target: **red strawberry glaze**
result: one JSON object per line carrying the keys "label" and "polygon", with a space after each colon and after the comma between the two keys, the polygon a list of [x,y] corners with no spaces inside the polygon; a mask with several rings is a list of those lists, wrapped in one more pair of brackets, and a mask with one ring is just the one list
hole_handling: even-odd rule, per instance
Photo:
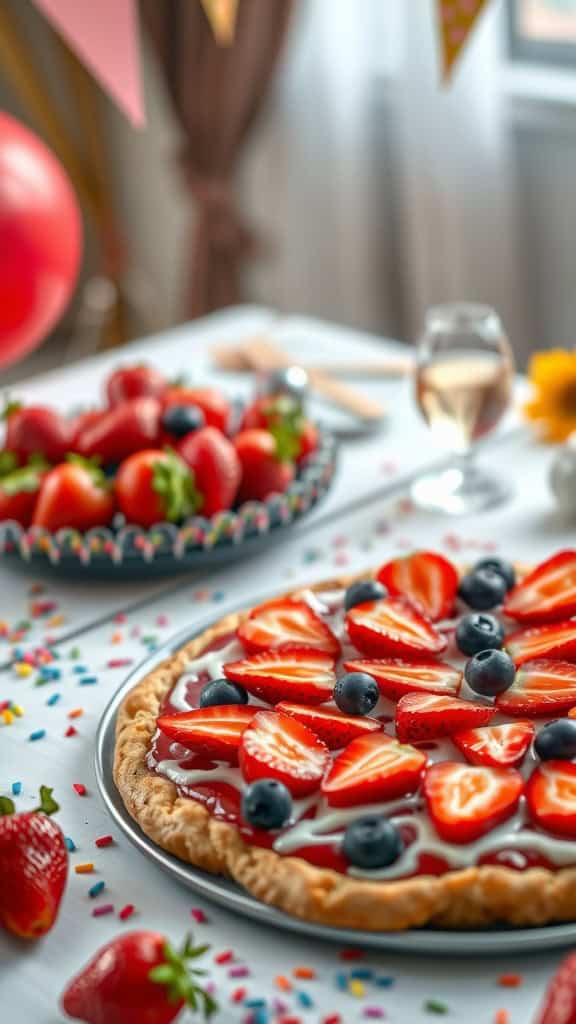
{"label": "red strawberry glaze", "polygon": [[[240,810],[241,794],[234,785],[219,780],[177,786],[179,795],[196,801],[204,805],[213,817],[236,826],[247,843],[270,849],[284,830],[272,832],[254,829],[243,820]],[[516,870],[524,870],[534,867],[543,867],[554,871],[559,867],[537,851],[524,850],[520,852],[508,847],[485,853],[478,858],[477,864],[503,866]],[[346,873],[348,864],[334,843],[303,845],[290,851],[288,855],[302,858],[316,866]],[[419,856],[415,867],[394,877],[398,879],[421,875],[438,876],[457,869],[439,854],[423,851]],[[150,751],[150,765],[174,758],[173,742],[158,732],[153,739]],[[198,707],[201,690],[210,678],[206,671],[201,671],[197,679],[191,679],[185,690],[186,703],[193,709]],[[182,768],[208,770],[219,766],[196,754],[179,764]],[[235,638],[232,632],[214,640],[203,649],[202,656],[228,646]],[[406,850],[417,840],[417,829],[405,823],[399,826]],[[438,745],[433,741],[416,741],[413,745],[432,754]],[[172,704],[170,692],[162,707],[163,713],[181,710]],[[394,720],[387,714],[376,715],[384,725]],[[312,807],[304,813],[303,818],[313,818],[316,810]],[[452,632],[452,624],[443,625],[442,629],[449,636]],[[403,813],[404,818],[412,812],[407,808]],[[454,656],[450,648],[447,656]]]}

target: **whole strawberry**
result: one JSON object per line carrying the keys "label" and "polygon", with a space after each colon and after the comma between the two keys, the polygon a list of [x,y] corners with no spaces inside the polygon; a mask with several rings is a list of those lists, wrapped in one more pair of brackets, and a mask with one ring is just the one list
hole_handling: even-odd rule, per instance
{"label": "whole strawberry", "polygon": [[52,790],[41,786],[41,804],[35,811],[15,814],[14,805],[8,798],[1,798],[0,804],[0,923],[12,933],[22,938],[35,939],[48,932],[56,920],[68,873],[68,854],[63,833],[59,827],[48,815],[59,809],[52,797]]}
{"label": "whole strawberry", "polygon": [[203,974],[202,970],[190,968],[188,962],[202,955],[208,947],[194,948],[190,939],[186,939],[181,950],[176,950],[161,933],[149,931],[136,931],[124,934],[102,947],[81,971],[68,984],[62,996],[62,1008],[71,1018],[93,1024],[170,1024],[186,1005],[194,1011],[201,1010],[206,1019],[216,1010],[216,1003],[197,983],[193,977]]}
{"label": "whole strawberry", "polygon": [[558,970],[552,979],[545,994],[544,1002],[537,1020],[536,1024],[576,1024],[576,953],[572,953],[562,962]]}

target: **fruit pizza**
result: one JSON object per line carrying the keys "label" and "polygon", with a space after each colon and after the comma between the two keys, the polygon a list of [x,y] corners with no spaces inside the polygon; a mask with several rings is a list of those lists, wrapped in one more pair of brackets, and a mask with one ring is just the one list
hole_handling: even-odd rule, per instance
{"label": "fruit pizza", "polygon": [[463,570],[438,553],[421,551],[386,562],[370,577],[331,581],[290,593],[220,620],[147,676],[126,696],[118,716],[114,771],[116,784],[131,815],[158,845],[192,865],[233,878],[259,899],[302,918],[335,926],[377,930],[398,930],[432,923],[444,927],[479,927],[499,922],[522,926],[576,919],[576,551],[567,549],[529,570],[494,557]]}
{"label": "fruit pizza", "polygon": [[254,400],[239,417],[226,397],[215,388],[173,385],[153,366],[138,365],[115,370],[106,382],[105,405],[66,418],[47,406],[9,404],[4,411],[5,435],[0,457],[0,521],[15,521],[25,528],[33,526],[55,531],[66,527],[81,531],[122,521],[147,527],[163,522],[179,523],[193,515],[210,517],[247,501],[264,501],[269,495],[284,493],[294,480],[300,466],[318,447],[318,429],[304,415],[300,396],[291,393],[280,378],[270,381],[270,393]]}

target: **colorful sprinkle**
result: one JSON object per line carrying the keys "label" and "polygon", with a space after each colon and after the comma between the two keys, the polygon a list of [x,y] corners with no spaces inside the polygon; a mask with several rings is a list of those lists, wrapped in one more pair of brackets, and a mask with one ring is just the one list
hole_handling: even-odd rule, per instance
{"label": "colorful sprinkle", "polygon": [[78,665],[74,667],[73,671],[75,674],[82,675],[87,673],[88,671],[88,667],[84,665]]}
{"label": "colorful sprinkle", "polygon": [[33,671],[33,666],[25,662],[20,662],[15,665],[15,671],[18,676],[23,678],[27,677],[31,675]]}
{"label": "colorful sprinkle", "polygon": [[335,982],[336,988],[342,991],[348,991],[348,980],[347,975],[343,972],[338,972],[335,978]]}
{"label": "colorful sprinkle", "polygon": [[266,1006],[266,1000],[261,997],[253,997],[245,999],[243,1004],[245,1008],[250,1009],[257,1009]]}
{"label": "colorful sprinkle", "polygon": [[120,920],[125,921],[133,915],[135,911],[135,906],[131,904],[127,904],[119,911],[118,916]]}
{"label": "colorful sprinkle", "polygon": [[80,717],[84,714],[84,708],[76,708],[68,711],[68,719],[74,719]]}
{"label": "colorful sprinkle", "polygon": [[363,1008],[363,1016],[370,1019],[383,1019],[386,1017],[386,1013],[384,1009],[380,1007],[376,1006],[369,1006]]}
{"label": "colorful sprinkle", "polygon": [[71,649],[69,653],[69,657],[71,660],[75,660],[79,658],[81,654],[80,648],[76,646]]}
{"label": "colorful sprinkle", "polygon": [[119,658],[117,659],[110,659],[107,663],[107,668],[113,669],[116,668],[121,668],[131,666],[133,663],[134,659],[130,658]]}
{"label": "colorful sprinkle", "polygon": [[11,703],[11,709],[12,713],[17,717],[24,717],[24,711],[22,707],[18,704]]}
{"label": "colorful sprinkle", "polygon": [[362,949],[358,948],[350,947],[352,948],[346,948],[341,950],[339,955],[341,960],[345,960],[345,961],[361,959],[365,953]]}
{"label": "colorful sprinkle", "polygon": [[524,979],[522,975],[510,973],[508,974],[502,974],[498,979],[498,983],[500,986],[513,988],[521,986]]}
{"label": "colorful sprinkle", "polygon": [[337,1014],[331,1014],[327,1016],[322,1018],[321,1024],[341,1024],[342,1020],[341,1015]]}
{"label": "colorful sprinkle", "polygon": [[234,954],[232,950],[227,950],[215,955],[214,960],[215,963],[221,965],[229,963],[234,959]]}
{"label": "colorful sprinkle", "polygon": [[36,741],[41,739],[46,736],[46,729],[39,729],[32,732],[29,736],[29,741]]}
{"label": "colorful sprinkle", "polygon": [[508,1009],[500,1009],[496,1011],[494,1020],[494,1024],[510,1024],[510,1015]]}
{"label": "colorful sprinkle", "polygon": [[230,998],[233,1003],[238,1003],[243,1002],[247,994],[247,989],[243,987],[239,987],[232,992]]}
{"label": "colorful sprinkle", "polygon": [[285,1014],[288,1008],[287,1003],[283,1000],[275,996],[272,1000],[272,1008],[275,1014]]}
{"label": "colorful sprinkle", "polygon": [[157,616],[156,621],[156,625],[159,627],[164,627],[168,625],[168,619],[166,615],[162,614]]}
{"label": "colorful sprinkle", "polygon": [[91,862],[87,862],[85,863],[77,864],[74,868],[75,873],[80,874],[91,874],[94,870],[94,864]]}
{"label": "colorful sprinkle", "polygon": [[77,848],[73,840],[69,837],[65,835],[65,843],[67,850],[71,853],[75,852]]}
{"label": "colorful sprinkle", "polygon": [[123,643],[123,635],[121,632],[117,632],[111,635],[110,642],[113,645],[117,645]]}
{"label": "colorful sprinkle", "polygon": [[193,907],[190,912],[191,916],[197,924],[204,924],[208,923],[208,919],[203,909],[198,907]]}
{"label": "colorful sprinkle", "polygon": [[274,980],[275,985],[281,990],[285,992],[291,992],[293,987],[291,982],[286,976],[282,975],[277,975]]}
{"label": "colorful sprinkle", "polygon": [[66,730],[64,734],[66,738],[67,737],[71,737],[77,735],[77,730],[74,726],[70,725]]}
{"label": "colorful sprinkle", "polygon": [[98,676],[85,676],[79,679],[79,685],[93,685],[98,683]]}
{"label": "colorful sprinkle", "polygon": [[228,977],[233,978],[241,978],[250,976],[250,971],[248,967],[243,965],[239,965],[230,968],[228,972]]}
{"label": "colorful sprinkle", "polygon": [[88,894],[90,898],[95,898],[101,894],[105,887],[105,883],[102,879],[96,883],[89,889]]}
{"label": "colorful sprinkle", "polygon": [[72,783],[72,787],[76,793],[80,796],[85,796],[87,792],[87,789],[84,783]]}
{"label": "colorful sprinkle", "polygon": [[96,838],[95,843],[98,848],[102,848],[106,847],[110,845],[114,842],[112,835],[107,834]]}
{"label": "colorful sprinkle", "polygon": [[305,991],[295,991],[295,997],[298,1003],[304,1008],[311,1008],[314,1006],[314,1002],[311,996]]}
{"label": "colorful sprinkle", "polygon": [[61,698],[61,693],[54,693],[48,698],[46,702],[47,706],[54,706]]}
{"label": "colorful sprinkle", "polygon": [[350,973],[350,978],[359,980],[368,981],[372,980],[374,973],[372,969],[365,967],[352,969]]}
{"label": "colorful sprinkle", "polygon": [[314,969],[309,967],[295,967],[292,972],[293,977],[303,980],[310,980],[316,978],[316,973]]}
{"label": "colorful sprinkle", "polygon": [[93,917],[97,917],[106,915],[114,912],[114,904],[103,904],[93,908],[91,913]]}
{"label": "colorful sprinkle", "polygon": [[19,780],[12,783],[11,788],[12,795],[17,796],[21,795],[22,788],[22,784]]}
{"label": "colorful sprinkle", "polygon": [[14,717],[13,712],[8,708],[2,709],[1,716],[3,721],[5,725],[10,725],[14,722]]}
{"label": "colorful sprinkle", "polygon": [[392,987],[395,983],[395,978],[391,976],[380,976],[375,979],[374,982],[376,986],[384,988],[388,988]]}
{"label": "colorful sprinkle", "polygon": [[348,986],[349,992],[354,996],[358,998],[362,998],[366,995],[366,990],[365,986],[363,982],[357,979],[351,979]]}
{"label": "colorful sprinkle", "polygon": [[447,1005],[437,1000],[429,999],[424,1002],[423,1007],[424,1012],[442,1015],[448,1014],[449,1010]]}

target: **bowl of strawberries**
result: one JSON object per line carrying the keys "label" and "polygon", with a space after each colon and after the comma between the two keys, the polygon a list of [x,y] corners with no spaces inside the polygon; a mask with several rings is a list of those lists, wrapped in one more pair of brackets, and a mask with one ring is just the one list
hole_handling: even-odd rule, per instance
{"label": "bowl of strawberries", "polygon": [[141,365],[116,368],[105,382],[105,403],[66,417],[48,406],[8,404],[4,413],[4,438],[0,454],[0,554],[68,575],[87,574],[109,578],[150,577],[231,560],[270,543],[309,512],[328,491],[335,471],[335,445],[332,438],[306,416],[300,397],[282,389],[257,397],[242,409],[216,388],[171,383],[153,366]]}

